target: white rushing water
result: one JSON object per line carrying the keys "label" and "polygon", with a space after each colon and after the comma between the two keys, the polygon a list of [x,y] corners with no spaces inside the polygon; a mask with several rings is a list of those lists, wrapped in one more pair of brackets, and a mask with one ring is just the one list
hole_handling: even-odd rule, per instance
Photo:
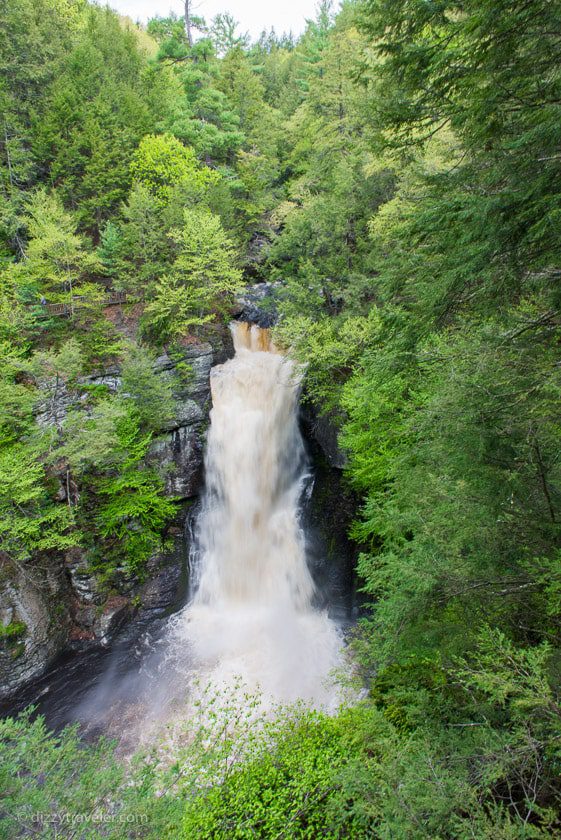
{"label": "white rushing water", "polygon": [[197,528],[198,556],[195,592],[190,602],[171,624],[168,640],[172,660],[185,663],[187,672],[202,685],[222,690],[241,684],[248,692],[260,694],[265,705],[301,700],[319,708],[332,709],[338,701],[331,674],[341,663],[341,639],[332,620],[312,607],[314,585],[306,564],[304,538],[299,521],[299,505],[306,474],[306,462],[297,420],[300,371],[291,360],[279,354],[271,342],[268,331],[239,322],[232,327],[236,357],[211,371],[212,407],[206,458],[206,489]]}

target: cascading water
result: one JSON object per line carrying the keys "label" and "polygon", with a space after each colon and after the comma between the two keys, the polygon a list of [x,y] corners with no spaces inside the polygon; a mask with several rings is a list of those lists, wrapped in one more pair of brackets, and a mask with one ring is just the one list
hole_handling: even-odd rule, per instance
{"label": "cascading water", "polygon": [[109,658],[109,667],[98,675],[90,689],[82,692],[80,680],[76,684],[77,705],[59,709],[53,700],[57,721],[80,720],[86,732],[105,732],[119,739],[124,752],[133,751],[139,742],[152,743],[162,738],[162,724],[172,740],[183,740],[182,725],[206,721],[205,702],[246,703],[259,714],[282,704],[301,700],[319,709],[334,710],[344,698],[331,673],[343,665],[342,641],[335,624],[312,604],[314,585],[306,563],[304,536],[298,519],[301,496],[309,475],[296,415],[302,369],[275,349],[267,330],[241,323],[233,325],[235,358],[211,370],[212,408],[206,455],[206,486],[196,527],[191,601],[155,632],[144,634],[135,642],[134,650]]}
{"label": "cascading water", "polygon": [[197,529],[196,591],[190,603],[172,624],[168,639],[173,660],[187,662],[189,674],[198,676],[200,683],[221,689],[241,683],[246,690],[260,693],[264,703],[302,700],[324,708],[337,704],[330,674],[341,662],[341,639],[329,616],[312,608],[314,585],[306,564],[304,538],[299,521],[299,503],[306,475],[306,460],[296,417],[301,371],[291,360],[278,353],[265,329],[239,322],[232,327],[236,357],[211,371],[212,407],[206,458],[206,489]]}

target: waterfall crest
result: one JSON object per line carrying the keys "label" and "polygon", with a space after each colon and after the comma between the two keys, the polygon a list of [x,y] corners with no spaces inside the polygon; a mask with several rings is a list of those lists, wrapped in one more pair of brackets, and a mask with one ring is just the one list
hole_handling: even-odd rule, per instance
{"label": "waterfall crest", "polygon": [[278,353],[267,330],[240,322],[232,327],[236,357],[212,370],[211,385],[213,403],[206,455],[206,488],[197,528],[196,592],[171,629],[170,646],[189,660],[189,669],[203,683],[221,688],[239,684],[274,703],[301,700],[323,708],[335,704],[334,691],[329,679],[331,671],[341,663],[341,640],[332,620],[312,607],[314,585],[306,564],[304,536],[299,521],[299,505],[306,474],[306,459],[297,419],[301,370],[293,361]]}

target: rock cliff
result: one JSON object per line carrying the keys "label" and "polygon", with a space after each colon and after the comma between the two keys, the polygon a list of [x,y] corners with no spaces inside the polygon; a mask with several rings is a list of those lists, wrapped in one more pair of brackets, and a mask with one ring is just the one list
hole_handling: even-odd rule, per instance
{"label": "rock cliff", "polygon": [[[0,572],[0,680],[0,698],[13,695],[19,688],[40,675],[54,658],[68,646],[108,645],[119,629],[143,606],[144,601],[165,607],[166,598],[173,600],[175,587],[169,587],[170,576],[164,573],[167,557],[156,557],[151,560],[148,580],[141,582],[122,571],[110,593],[104,589],[89,568],[86,556],[80,549],[72,549],[64,557],[54,555],[28,568],[3,568]],[[154,369],[159,376],[172,377],[177,410],[175,415],[154,438],[148,458],[164,475],[167,495],[186,501],[197,495],[200,487],[205,433],[210,405],[210,368],[232,353],[227,337],[219,341],[186,346],[173,360],[166,352],[156,359]],[[36,420],[42,427],[61,424],[69,410],[79,407],[81,397],[68,392],[64,383],[53,383],[48,399],[36,408]],[[118,392],[121,386],[120,369],[114,367],[81,380],[84,385],[103,385],[113,392]],[[175,532],[182,533],[188,505],[179,506]],[[57,498],[65,504],[66,490],[62,483]],[[182,376],[175,375],[180,364]]]}

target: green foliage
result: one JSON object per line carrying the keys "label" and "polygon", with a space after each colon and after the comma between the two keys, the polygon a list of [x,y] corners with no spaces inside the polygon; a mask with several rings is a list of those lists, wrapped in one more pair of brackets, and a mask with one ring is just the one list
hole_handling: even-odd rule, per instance
{"label": "green foliage", "polygon": [[[194,705],[201,713],[177,725],[166,740],[166,749],[136,756],[124,770],[116,765],[106,744],[80,745],[75,729],[49,736],[40,718],[31,724],[28,717],[2,722],[0,729],[0,756],[9,805],[3,816],[3,828],[16,837],[25,831],[32,813],[109,813],[115,816],[100,828],[87,822],[81,828],[94,836],[159,838],[164,837],[238,838],[284,836],[288,838],[355,837],[473,838],[512,840],[554,837],[558,827],[559,796],[559,742],[558,694],[551,686],[551,652],[546,648],[518,650],[500,633],[487,629],[482,632],[475,651],[446,670],[429,661],[409,661],[379,677],[378,690],[382,710],[366,700],[332,717],[301,709],[280,709],[268,720],[255,725],[256,698],[241,694],[213,696],[207,688]],[[407,728],[393,726],[385,711],[398,701],[408,720]],[[126,815],[147,814],[140,828]],[[72,784],[63,783],[71,769]]]}
{"label": "green foliage", "polygon": [[[232,767],[222,783],[212,787],[188,803],[182,836],[208,838],[240,838],[285,836],[289,837],[314,838],[320,836],[337,836],[329,828],[329,814],[325,803],[336,788],[338,773],[349,759],[345,735],[345,717],[331,718],[310,714],[290,720],[276,721],[275,729],[268,727],[254,755],[250,755],[241,765]],[[347,830],[352,830],[352,820],[346,824]],[[268,735],[274,740],[268,744]]]}
{"label": "green foliage", "polygon": [[163,497],[163,482],[155,472],[143,468],[135,462],[124,464],[119,475],[99,481],[96,485],[96,491],[100,498],[97,510],[96,521],[100,536],[106,540],[105,546],[110,555],[115,554],[117,561],[124,560],[127,570],[142,578],[145,573],[145,564],[150,557],[163,547],[162,534],[164,527],[176,513],[174,502]]}
{"label": "green foliage", "polygon": [[29,713],[15,720],[10,718],[0,721],[0,784],[3,791],[4,807],[1,822],[2,837],[20,837],[30,833],[39,833],[42,838],[53,838],[72,829],[72,822],[65,825],[65,820],[71,820],[77,813],[84,816],[84,824],[80,826],[81,836],[90,838],[99,837],[99,823],[91,819],[95,811],[101,812],[103,804],[109,811],[116,790],[122,779],[122,770],[111,756],[111,744],[102,740],[94,747],[85,748],[79,738],[76,728],[66,730],[59,736],[51,735],[41,717],[33,720]]}
{"label": "green foliage", "polygon": [[185,286],[179,276],[163,276],[155,287],[154,299],[146,308],[146,319],[145,334],[155,341],[160,343],[177,338],[186,334],[192,327],[199,327],[212,320],[212,315],[207,311],[205,306],[207,298],[204,289],[197,289],[190,285]]}
{"label": "green foliage", "polygon": [[23,243],[20,215],[23,206],[26,188],[36,180],[40,166],[32,152],[30,140],[33,124],[43,113],[45,94],[55,77],[59,61],[66,50],[70,49],[79,30],[80,3],[52,2],[48,0],[20,0],[5,4],[0,19],[0,109],[3,115],[3,127],[0,137],[0,250],[7,248],[20,254]]}
{"label": "green foliage", "polygon": [[178,249],[178,255],[174,267],[175,274],[182,279],[185,284],[189,283],[201,290],[210,305],[219,309],[228,304],[232,295],[240,289],[241,273],[236,267],[236,253],[233,245],[224,230],[218,216],[203,209],[193,209],[184,211],[182,228],[174,231],[173,237]]}
{"label": "green foliage", "polygon": [[[559,429],[555,416],[558,385],[549,331],[519,330],[521,312],[510,324],[490,322],[463,334],[451,332],[418,347],[416,368],[390,376],[396,358],[385,349],[372,356],[346,385],[344,404],[351,416],[343,435],[351,454],[351,468],[356,484],[367,492],[364,519],[356,533],[375,549],[360,562],[369,590],[383,596],[375,615],[385,629],[377,638],[391,648],[400,647],[398,626],[408,634],[408,644],[446,649],[466,645],[466,635],[482,621],[496,622],[525,637],[545,631],[543,601],[543,558],[554,582],[557,578],[558,491],[557,456]],[[524,310],[530,324],[534,319],[530,309]]]}
{"label": "green foliage", "polygon": [[375,685],[377,709],[368,701],[331,718],[314,714],[279,716],[237,766],[231,767],[219,784],[207,790],[188,803],[183,836],[225,837],[367,837],[470,838],[545,838],[556,832],[560,791],[557,777],[559,720],[555,710],[558,696],[551,688],[550,653],[546,647],[536,650],[517,650],[499,633],[485,629],[481,634],[476,652],[446,670],[436,663],[412,658],[380,675]]}
{"label": "green foliage", "polygon": [[34,554],[52,550],[60,550],[76,545],[79,540],[79,533],[73,528],[74,522],[71,510],[51,500],[47,492],[45,471],[42,465],[35,460],[35,452],[26,445],[19,443],[0,448],[0,555],[12,563],[21,564],[31,559]]}
{"label": "green foliage", "polygon": [[423,703],[431,703],[433,707],[433,715],[438,704],[442,707],[443,695],[449,694],[448,676],[441,665],[425,657],[411,655],[403,661],[392,663],[378,673],[372,683],[369,696],[378,708],[383,711],[384,716],[397,730],[400,734],[406,735],[424,724],[424,712]]}
{"label": "green foliage", "polygon": [[146,439],[138,439],[138,422],[124,399],[107,398],[102,400],[95,405],[89,417],[85,419],[82,411],[78,410],[69,413],[63,425],[64,437],[62,444],[56,452],[55,457],[64,459],[73,471],[79,474],[90,470],[103,469],[121,464],[131,457],[143,454],[147,447]]}
{"label": "green foliage", "polygon": [[240,290],[242,275],[235,265],[236,257],[234,246],[223,229],[220,218],[206,209],[196,208],[184,210],[183,227],[172,232],[172,236],[177,248],[177,256],[169,275],[163,276],[156,286],[153,300],[146,308],[146,318],[149,331],[164,341],[184,335],[189,327],[202,325],[213,318],[215,313],[226,314],[236,291]]}
{"label": "green foliage", "polygon": [[79,207],[79,217],[83,228],[96,232],[124,198],[130,185],[130,162],[134,151],[143,135],[154,129],[156,121],[160,118],[159,107],[152,101],[151,88],[155,81],[145,70],[146,57],[141,50],[134,30],[123,26],[116,15],[109,10],[87,5],[84,10],[80,35],[72,48],[60,60],[57,77],[48,91],[41,120],[33,126],[35,155],[47,165],[51,182],[59,184],[64,201],[69,205]]}
{"label": "green foliage", "polygon": [[[311,398],[323,412],[339,408],[341,397],[341,388],[352,370],[353,365],[366,346],[374,342],[380,327],[378,311],[373,306],[366,316],[360,316],[338,320],[336,317],[323,317],[317,320],[305,315],[294,315],[283,322],[275,330],[275,339],[281,344],[289,347],[291,353],[308,366],[306,384]],[[294,307],[294,297],[290,294],[290,306]]]}
{"label": "green foliage", "polygon": [[101,232],[98,250],[98,257],[104,274],[113,280],[117,277],[120,267],[119,256],[122,242],[121,233],[119,229],[114,222],[109,221]]}
{"label": "green foliage", "polygon": [[249,44],[249,33],[238,35],[237,31],[239,24],[229,13],[223,13],[215,16],[212,21],[208,31],[210,37],[218,55],[224,55],[230,50],[242,47],[247,47]]}
{"label": "green foliage", "polygon": [[131,173],[137,182],[144,185],[155,198],[158,206],[166,206],[169,202],[171,194],[174,188],[185,186],[189,189],[194,197],[201,193],[210,185],[216,182],[219,176],[208,168],[199,166],[193,150],[182,145],[176,138],[169,134],[159,135],[149,135],[144,137],[134,155],[131,164]]}
{"label": "green foliage", "polygon": [[141,346],[134,346],[124,358],[121,367],[121,388],[126,397],[133,401],[140,426],[144,429],[151,431],[161,430],[173,418],[175,407],[175,402],[172,395],[172,378],[161,373],[157,375],[154,370],[155,356],[146,349]]}
{"label": "green foliage", "polygon": [[[115,274],[114,285],[118,291],[128,291],[141,294],[155,282],[171,261],[171,250],[166,236],[167,230],[161,214],[161,208],[156,198],[147,186],[141,183],[133,185],[122,211],[123,220],[114,234],[110,252],[102,251],[102,256],[107,253],[105,265]],[[102,249],[107,247],[102,239]]]}
{"label": "green foliage", "polygon": [[[380,810],[373,836],[472,837],[462,810],[469,814],[475,836],[527,837],[555,833],[559,791],[554,778],[557,717],[544,711],[558,694],[560,489],[559,452],[558,291],[559,241],[552,238],[559,200],[559,163],[553,126],[559,120],[559,11],[548,3],[403,4],[389,0],[372,0],[355,9],[349,4],[320,42],[313,62],[321,77],[308,76],[300,105],[293,114],[292,175],[285,200],[275,210],[279,232],[270,254],[278,277],[291,273],[281,295],[281,336],[308,365],[309,396],[341,422],[340,441],[349,455],[348,476],[365,500],[353,533],[363,546],[358,568],[373,606],[354,645],[374,701],[408,746],[382,772],[388,805]],[[372,805],[371,783],[365,782],[357,801]],[[533,718],[547,720],[546,731],[527,731]],[[460,655],[470,662],[472,682],[456,663]],[[395,807],[393,790],[400,790],[401,815]],[[372,329],[358,332],[373,311]],[[431,791],[425,799],[418,780]]]}
{"label": "green foliage", "polygon": [[287,200],[278,205],[272,219],[281,232],[273,241],[271,259],[281,278],[288,274],[294,278],[289,287],[291,294],[298,295],[298,307],[314,317],[321,313],[336,315],[343,306],[358,311],[373,300],[373,288],[369,275],[372,268],[369,220],[378,206],[391,197],[395,178],[389,166],[372,155],[372,136],[371,93],[356,86],[357,69],[365,44],[354,26],[344,23],[328,34],[324,20],[321,26],[322,45],[313,61],[315,69],[306,83],[306,96],[288,122],[290,145],[288,163],[295,175],[287,185]]}
{"label": "green foliage", "polygon": [[192,101],[193,117],[182,124],[174,124],[174,129],[184,141],[193,146],[201,157],[206,160],[213,160],[220,163],[234,163],[235,154],[244,142],[244,135],[240,129],[240,118],[226,95],[212,86],[193,89]]}
{"label": "green foliage", "polygon": [[[145,573],[146,562],[155,553],[163,548],[163,533],[166,525],[175,514],[174,500],[165,499],[163,479],[146,463],[151,437],[150,428],[159,427],[173,407],[169,389],[165,383],[154,383],[156,377],[152,370],[150,356],[141,352],[137,360],[132,354],[125,363],[124,376],[131,389],[120,397],[104,398],[94,406],[89,418],[85,420],[82,412],[70,413],[63,427],[64,439],[51,457],[63,458],[75,475],[81,476],[85,492],[77,513],[85,535],[84,543],[90,552],[92,566],[106,582],[110,582],[117,567],[123,563],[128,571],[141,578]],[[159,394],[161,398],[158,414],[155,399]],[[149,389],[151,382],[155,384],[154,390]]]}
{"label": "green foliage", "polygon": [[76,338],[70,338],[57,349],[53,349],[36,352],[27,367],[38,379],[50,378],[55,380],[55,386],[61,380],[68,382],[75,381],[83,369],[84,362],[83,355],[79,342]]}
{"label": "green foliage", "polygon": [[76,233],[76,223],[71,214],[64,210],[59,197],[53,193],[48,193],[43,189],[39,189],[29,200],[25,219],[29,241],[25,253],[25,260],[13,266],[16,282],[24,288],[31,287],[37,296],[48,296],[51,301],[62,301],[72,303],[74,293],[83,293],[82,287],[88,275],[96,269],[98,265],[94,255],[87,250],[87,244],[84,238]]}
{"label": "green foliage", "polygon": [[15,381],[16,372],[10,369],[3,358],[4,365],[3,372],[0,378],[0,446],[16,441],[22,435],[27,432],[32,422],[32,410],[35,400],[32,389]]}
{"label": "green foliage", "polygon": [[14,640],[25,634],[28,626],[22,621],[11,621],[8,625],[0,624],[0,639]]}

